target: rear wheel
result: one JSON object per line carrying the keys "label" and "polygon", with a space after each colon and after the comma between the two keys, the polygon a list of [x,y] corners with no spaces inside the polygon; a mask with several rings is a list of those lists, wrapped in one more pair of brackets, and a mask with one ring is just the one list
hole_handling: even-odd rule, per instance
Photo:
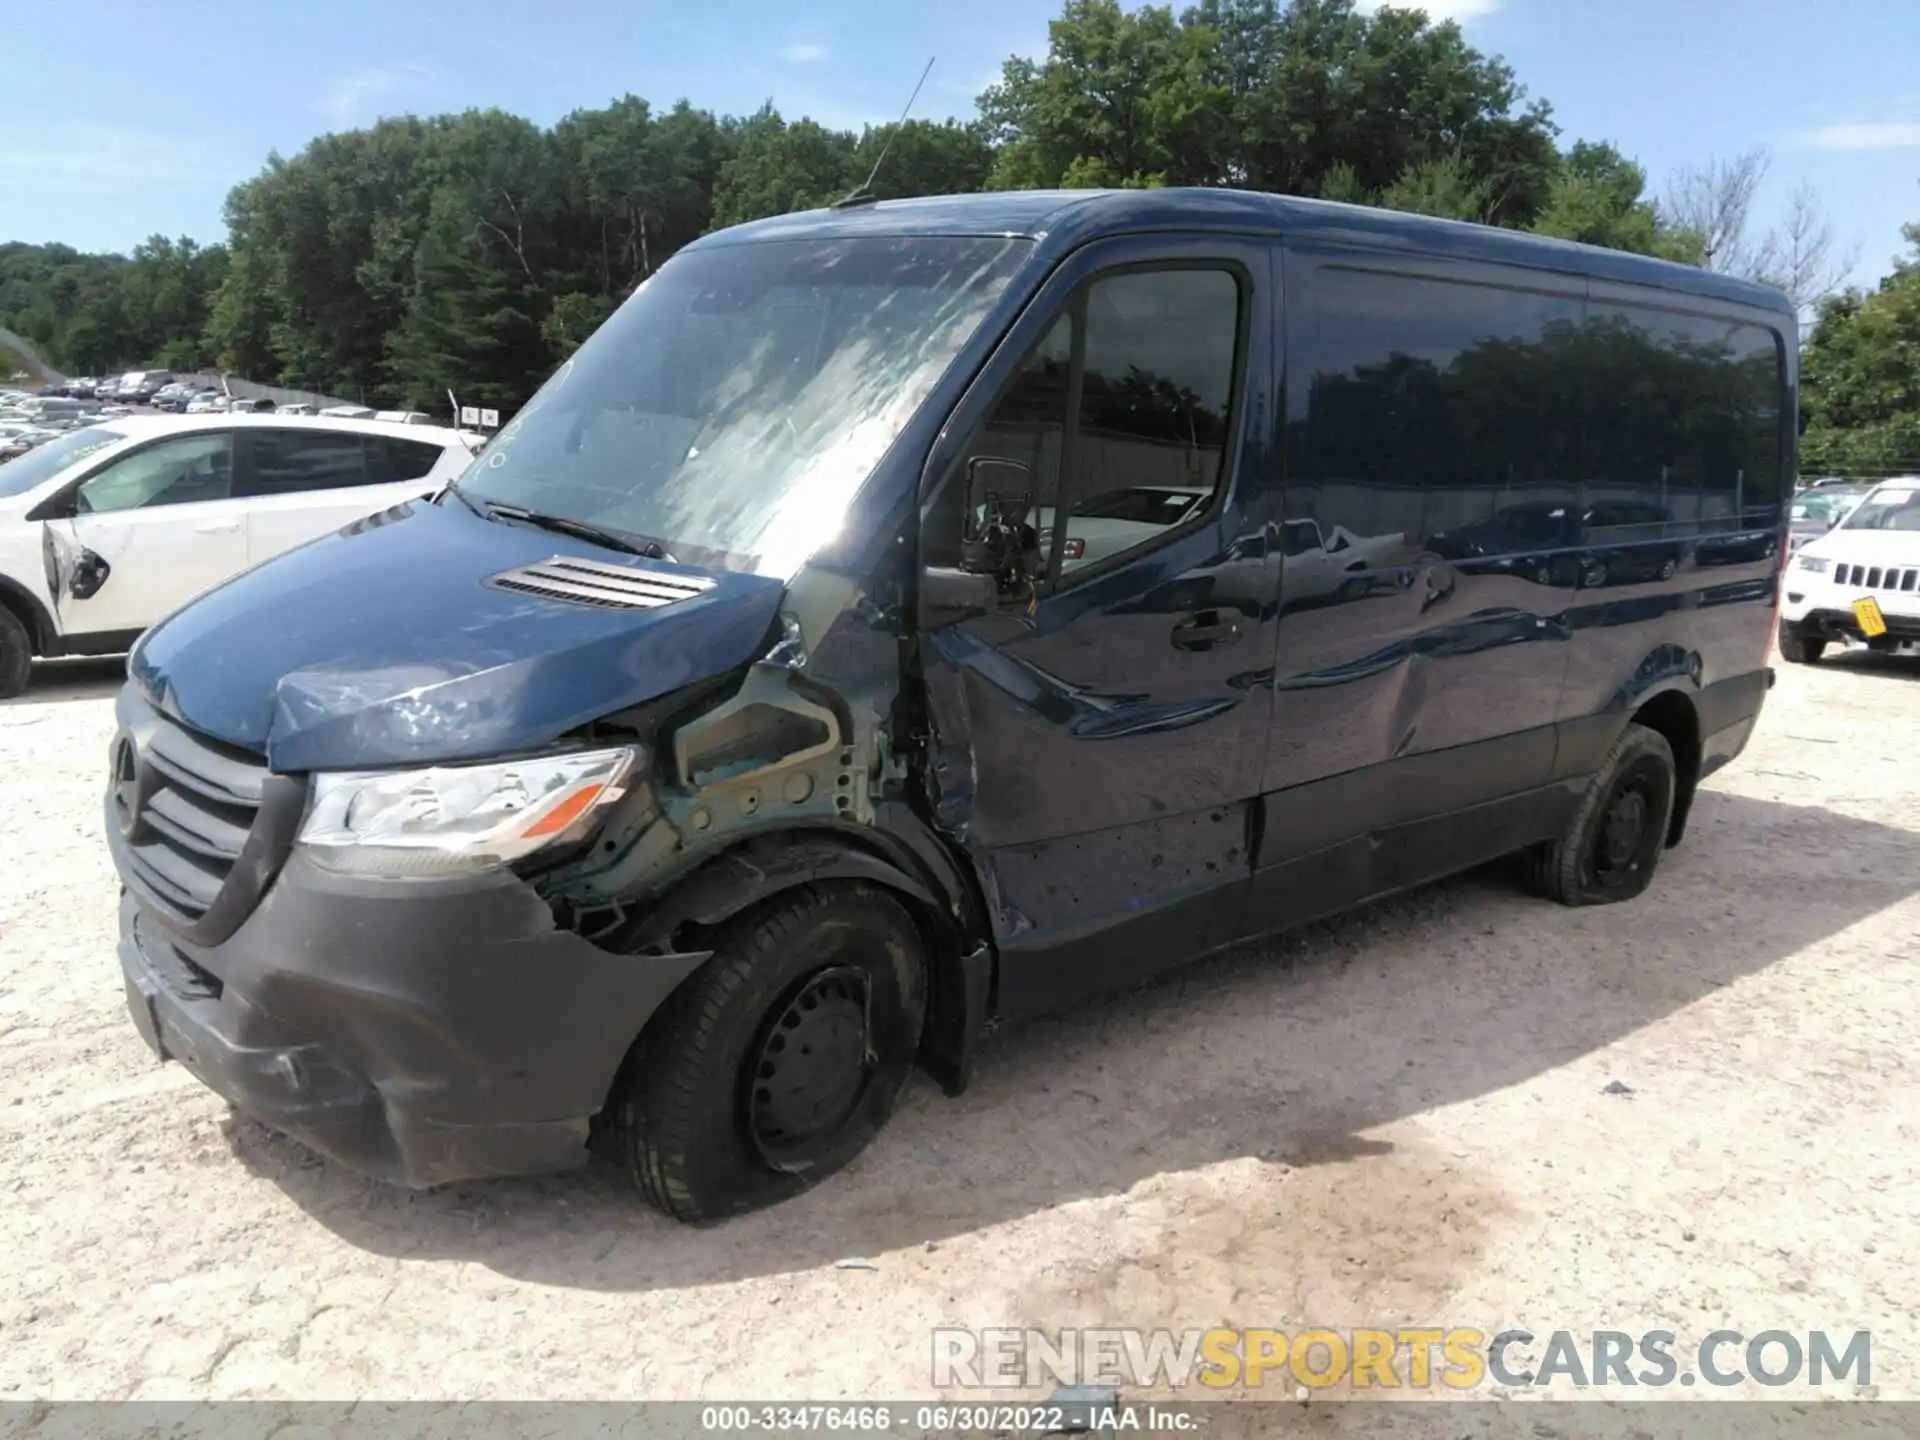
{"label": "rear wheel", "polygon": [[918,930],[900,902],[870,886],[848,885],[798,890],[736,917],[715,936],[715,955],[680,988],[647,1026],[616,1085],[606,1118],[617,1158],[651,1204],[682,1221],[704,1222],[756,1209],[801,1192],[851,1162],[882,1128],[915,1061],[925,1009],[925,962]]}
{"label": "rear wheel", "polygon": [[1822,658],[1828,643],[1825,639],[1815,636],[1801,635],[1783,624],[1779,629],[1778,642],[1783,658],[1792,663],[1801,664],[1815,664]]}
{"label": "rear wheel", "polygon": [[12,698],[24,693],[30,682],[33,648],[31,637],[26,627],[11,610],[0,605],[0,698]]}
{"label": "rear wheel", "polygon": [[1603,763],[1562,836],[1532,849],[1524,856],[1531,887],[1544,896],[1570,906],[1612,903],[1635,898],[1647,889],[1664,852],[1676,794],[1676,769],[1670,745],[1656,730],[1630,723]]}

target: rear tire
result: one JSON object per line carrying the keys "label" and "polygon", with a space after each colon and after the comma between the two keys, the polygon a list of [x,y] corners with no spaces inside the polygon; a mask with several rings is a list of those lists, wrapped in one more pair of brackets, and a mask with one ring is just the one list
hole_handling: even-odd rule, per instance
{"label": "rear tire", "polygon": [[1648,727],[1630,723],[1601,765],[1563,835],[1524,854],[1527,881],[1534,892],[1567,906],[1615,903],[1636,898],[1648,888],[1664,851],[1677,791],[1677,771],[1667,739]]}
{"label": "rear tire", "polygon": [[1829,643],[1821,637],[1801,635],[1782,624],[1778,634],[1778,645],[1784,659],[1794,664],[1814,664],[1819,662]]}
{"label": "rear tire", "polygon": [[682,1222],[713,1221],[773,1204],[811,1187],[855,1159],[885,1124],[916,1058],[926,1005],[926,965],[918,929],[899,901],[869,885],[840,885],[792,891],[734,918],[714,938],[714,954],[649,1022],[622,1071],[605,1116],[616,1157],[649,1203]]}
{"label": "rear tire", "polygon": [[0,699],[13,698],[25,693],[30,683],[33,654],[32,636],[20,619],[4,606],[0,606]]}

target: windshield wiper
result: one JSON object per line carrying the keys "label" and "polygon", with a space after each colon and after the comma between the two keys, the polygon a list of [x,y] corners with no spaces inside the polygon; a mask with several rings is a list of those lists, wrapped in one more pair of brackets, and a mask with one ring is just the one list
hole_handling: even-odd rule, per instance
{"label": "windshield wiper", "polygon": [[549,514],[499,502],[484,502],[483,514],[489,519],[518,522],[583,539],[625,553],[674,563],[674,557],[657,541],[634,538],[572,517]]}

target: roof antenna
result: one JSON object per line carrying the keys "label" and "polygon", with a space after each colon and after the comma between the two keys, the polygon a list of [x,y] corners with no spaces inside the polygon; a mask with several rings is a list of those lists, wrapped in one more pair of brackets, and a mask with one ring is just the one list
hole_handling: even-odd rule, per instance
{"label": "roof antenna", "polygon": [[908,99],[894,130],[889,135],[866,180],[858,187],[832,205],[832,209],[852,208],[859,205],[875,203],[876,198],[871,192],[871,187],[899,129],[904,123],[937,57],[930,58]]}

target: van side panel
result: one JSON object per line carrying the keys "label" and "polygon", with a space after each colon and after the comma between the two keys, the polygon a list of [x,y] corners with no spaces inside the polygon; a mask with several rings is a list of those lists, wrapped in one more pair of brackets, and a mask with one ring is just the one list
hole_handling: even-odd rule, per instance
{"label": "van side panel", "polygon": [[1576,793],[1552,782],[1574,578],[1558,527],[1579,491],[1578,338],[1586,304],[1584,279],[1318,240],[1286,246],[1285,518],[1328,537],[1322,557],[1303,540],[1288,543],[1274,661],[1275,709],[1263,789],[1263,831],[1247,928],[1253,933],[1334,910],[1522,846],[1563,822]]}
{"label": "van side panel", "polygon": [[[1619,732],[1641,705],[1670,690],[1685,693],[1684,708],[1664,702],[1685,786],[1740,752],[1760,708],[1792,466],[1793,336],[1786,316],[1670,293],[1311,237],[1285,245],[1284,521],[1314,521],[1289,543],[1275,653],[1275,705],[1247,930],[1256,934],[1466,868],[1559,833]],[[1313,555],[1315,531],[1345,543]]]}
{"label": "van side panel", "polygon": [[[1580,589],[1566,617],[1570,652],[1559,718],[1572,729],[1557,771],[1565,775],[1596,762],[1582,734],[1608,744],[1629,715],[1657,693],[1677,689],[1698,711],[1709,688],[1762,670],[1767,660],[1792,479],[1794,336],[1782,317],[1596,281],[1590,288],[1587,333],[1587,432],[1583,493],[1595,521],[1582,536]],[[1731,692],[1751,695],[1756,712],[1764,685]],[[1702,717],[1701,735],[1711,734],[1716,715]]]}

